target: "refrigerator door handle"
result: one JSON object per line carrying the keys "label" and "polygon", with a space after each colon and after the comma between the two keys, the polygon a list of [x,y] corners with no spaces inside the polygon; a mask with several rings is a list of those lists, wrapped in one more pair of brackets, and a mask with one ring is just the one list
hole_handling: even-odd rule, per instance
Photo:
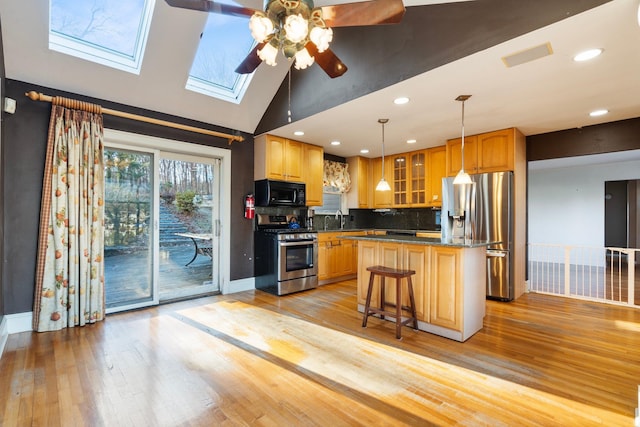
{"label": "refrigerator door handle", "polygon": [[507,256],[506,252],[488,251],[486,253],[487,258],[488,257],[499,257],[503,258]]}

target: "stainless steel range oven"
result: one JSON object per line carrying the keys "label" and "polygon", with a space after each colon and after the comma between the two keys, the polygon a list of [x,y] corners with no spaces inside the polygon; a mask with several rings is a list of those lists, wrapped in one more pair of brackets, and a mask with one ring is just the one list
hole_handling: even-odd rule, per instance
{"label": "stainless steel range oven", "polygon": [[270,216],[268,220],[261,218],[257,229],[254,234],[255,252],[255,278],[256,288],[278,295],[284,295],[305,290],[316,288],[318,284],[317,273],[318,241],[317,232],[307,229],[289,228],[289,217],[282,215]]}

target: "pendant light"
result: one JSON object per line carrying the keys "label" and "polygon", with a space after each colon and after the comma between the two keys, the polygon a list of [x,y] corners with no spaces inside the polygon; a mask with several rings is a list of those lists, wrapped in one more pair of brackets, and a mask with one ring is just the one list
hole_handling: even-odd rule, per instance
{"label": "pendant light", "polygon": [[454,185],[458,185],[471,184],[472,182],[469,174],[464,171],[464,139],[465,135],[464,124],[464,105],[465,101],[469,99],[472,95],[461,95],[456,98],[456,101],[462,101],[462,127],[461,150],[461,168],[459,172],[456,176],[454,180]]}
{"label": "pendant light", "polygon": [[384,157],[384,126],[390,119],[378,119],[378,121],[382,126],[382,171],[381,178],[376,187],[376,191],[390,191],[391,189],[389,183],[385,179],[384,170],[385,172]]}

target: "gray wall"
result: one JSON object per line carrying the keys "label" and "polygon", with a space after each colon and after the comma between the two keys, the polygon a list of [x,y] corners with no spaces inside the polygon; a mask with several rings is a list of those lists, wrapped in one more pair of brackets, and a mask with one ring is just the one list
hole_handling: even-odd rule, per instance
{"label": "gray wall", "polygon": [[[20,313],[32,311],[41,195],[46,143],[51,107],[50,103],[29,100],[24,94],[32,90],[53,96],[62,96],[100,104],[104,107],[228,133],[235,133],[231,130],[102,100],[98,100],[18,81],[7,80],[5,95],[17,100],[17,109],[14,115],[5,114],[2,129],[4,135],[2,171],[4,182],[2,199],[4,219],[0,225],[6,231],[3,237],[3,257],[0,293],[1,310],[6,314]],[[120,130],[228,149],[232,150],[231,215],[231,228],[230,279],[235,280],[253,276],[253,250],[252,223],[243,218],[243,195],[253,192],[253,136],[244,134],[245,141],[229,145],[225,139],[104,115],[104,127]]]}
{"label": "gray wall", "polygon": [[[422,6],[408,7],[401,25],[389,25],[334,28],[334,39],[331,44],[331,49],[349,68],[343,76],[331,80],[330,84],[326,84],[329,78],[317,65],[299,71],[292,68],[291,87],[291,102],[296,120],[307,117],[436,68],[540,28],[573,16],[608,2],[608,0],[539,0],[535,1],[487,0],[483,1],[459,2]],[[254,134],[264,133],[287,124],[288,86],[285,78]]]}

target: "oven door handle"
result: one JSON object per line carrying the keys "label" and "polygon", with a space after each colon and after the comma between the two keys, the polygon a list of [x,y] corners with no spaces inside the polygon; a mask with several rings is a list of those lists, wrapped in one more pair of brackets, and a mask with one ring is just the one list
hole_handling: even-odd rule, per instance
{"label": "oven door handle", "polygon": [[307,240],[286,241],[283,241],[279,242],[279,245],[284,247],[295,246],[307,245],[311,243],[312,244],[316,242],[317,241],[313,239],[309,239]]}

